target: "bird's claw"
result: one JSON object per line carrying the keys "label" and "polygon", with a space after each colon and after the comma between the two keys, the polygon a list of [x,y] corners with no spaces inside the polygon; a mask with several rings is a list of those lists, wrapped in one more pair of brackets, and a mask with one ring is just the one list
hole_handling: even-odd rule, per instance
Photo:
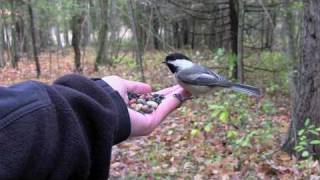
{"label": "bird's claw", "polygon": [[183,95],[179,94],[174,94],[173,96],[179,100],[180,104],[181,104],[185,101],[189,99],[192,99],[192,97],[184,97]]}

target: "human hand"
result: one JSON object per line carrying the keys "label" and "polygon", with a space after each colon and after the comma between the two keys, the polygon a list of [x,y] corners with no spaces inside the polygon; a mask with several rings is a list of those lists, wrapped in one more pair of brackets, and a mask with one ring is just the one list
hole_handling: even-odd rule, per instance
{"label": "human hand", "polygon": [[131,132],[131,136],[141,136],[150,134],[171,112],[181,105],[181,101],[177,99],[174,95],[179,94],[184,97],[189,97],[190,95],[182,88],[178,85],[177,85],[159,91],[154,93],[159,94],[160,94],[164,96],[164,98],[157,108],[156,110],[149,114],[143,114],[134,110],[129,108],[129,114],[131,121],[131,123],[135,126],[131,125],[132,130]]}
{"label": "human hand", "polygon": [[114,90],[118,91],[118,92],[125,102],[127,105],[128,103],[128,92],[133,92],[143,94],[150,93],[152,90],[151,86],[147,84],[139,82],[126,80],[118,76],[107,76],[102,78],[102,80],[109,84]]}
{"label": "human hand", "polygon": [[[131,123],[131,132],[130,136],[141,136],[150,134],[167,116],[169,114],[175,109],[181,105],[181,101],[180,101],[173,95],[178,94],[184,97],[189,97],[190,95],[183,88],[177,85],[159,91],[154,93],[163,95],[165,97],[159,105],[155,111],[150,114],[143,114],[132,109],[128,108],[129,115]],[[110,85],[114,90],[118,91],[121,96],[127,104],[128,103],[128,99],[127,92],[133,92],[142,94],[145,93],[151,93],[151,87],[145,83],[130,81],[121,78],[117,76],[108,76],[108,77],[101,78]]]}

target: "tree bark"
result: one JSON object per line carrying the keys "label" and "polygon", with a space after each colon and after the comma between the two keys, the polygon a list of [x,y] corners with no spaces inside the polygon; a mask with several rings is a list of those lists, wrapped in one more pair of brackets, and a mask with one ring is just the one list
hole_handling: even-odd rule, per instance
{"label": "tree bark", "polygon": [[15,24],[11,30],[12,30],[12,37],[11,54],[11,64],[13,68],[17,68],[18,64],[19,58],[17,50],[17,45],[16,28],[16,13],[15,8],[16,2],[13,0],[10,2],[11,8],[11,19],[13,24]]}
{"label": "tree bark", "polygon": [[74,50],[75,56],[74,62],[75,68],[75,72],[82,73],[81,62],[81,52],[80,48],[81,42],[81,33],[82,25],[84,18],[82,15],[83,14],[77,14],[73,16],[71,21],[73,22],[71,23],[72,29],[72,45]]}
{"label": "tree bark", "polygon": [[3,28],[4,28],[2,23],[0,21],[0,67],[3,67],[5,64],[5,62],[4,51],[5,53],[4,48],[4,33]]}
{"label": "tree bark", "polygon": [[[239,9],[237,2],[238,1],[230,0],[229,1],[230,12],[231,28],[231,50],[233,54],[237,56],[238,54],[238,35],[239,21],[238,16],[237,9]],[[238,79],[238,68],[236,60],[234,63],[233,61],[232,78],[237,79]]]}
{"label": "tree bark", "polygon": [[34,16],[32,7],[31,0],[29,0],[28,6],[28,10],[30,18],[30,27],[32,43],[33,51],[33,55],[35,63],[36,68],[37,78],[39,78],[41,74],[41,70],[39,61],[37,45],[36,44],[36,36],[34,22]]}
{"label": "tree bark", "polygon": [[98,36],[98,49],[97,56],[95,62],[95,70],[98,70],[98,66],[107,62],[106,55],[106,41],[108,28],[108,24],[106,19],[108,16],[108,0],[100,0],[101,12],[101,17],[106,17],[102,19],[102,20]]}
{"label": "tree bark", "polygon": [[58,49],[61,49],[62,47],[62,43],[60,33],[61,33],[60,30],[60,26],[57,22],[55,30],[55,35],[57,39],[57,43]]}
{"label": "tree bark", "polygon": [[174,47],[178,49],[182,48],[181,47],[180,38],[179,39],[180,35],[179,28],[179,24],[178,22],[174,22],[172,25],[173,31],[173,35]]}
{"label": "tree bark", "polygon": [[188,45],[189,41],[189,28],[188,19],[187,21],[186,19],[182,21],[182,27],[183,31],[182,38],[183,45],[184,47]]}
{"label": "tree bark", "polygon": [[152,12],[152,31],[153,41],[154,49],[159,50],[160,48],[160,43],[158,39],[159,35],[159,33],[160,23],[156,13],[154,12],[157,10],[153,9]]}
{"label": "tree bark", "polygon": [[[30,20],[28,20],[24,21],[25,25],[23,26],[27,27],[24,33],[23,40],[23,44],[22,51],[27,54],[24,56],[26,56],[28,60],[32,60],[33,53],[32,52],[32,40],[30,34],[31,31],[30,26]],[[27,10],[28,12],[28,9]],[[30,19],[30,16],[29,17]]]}
{"label": "tree bark", "polygon": [[4,46],[4,50],[7,51],[7,60],[11,60],[12,59],[11,56],[12,55],[11,50],[11,44],[9,40],[10,38],[8,30],[10,26],[7,22],[6,19],[3,19],[3,23],[4,27],[3,30],[4,40],[3,38]]}
{"label": "tree bark", "polygon": [[64,38],[65,46],[68,47],[70,46],[69,33],[69,24],[67,23],[65,23],[64,32]]}
{"label": "tree bark", "polygon": [[90,20],[88,19],[87,18],[90,16],[88,15],[86,19],[86,20],[84,20],[82,28],[82,32],[83,36],[81,44],[83,48],[84,46],[84,48],[87,47],[90,43]]}
{"label": "tree bark", "polygon": [[[293,105],[292,120],[288,134],[288,138],[283,147],[284,150],[299,157],[300,157],[300,153],[295,152],[294,148],[299,141],[297,133],[300,129],[305,129],[304,122],[305,124],[306,119],[310,119],[312,124],[319,128],[320,124],[320,115],[319,111],[320,103],[320,1],[316,0],[306,0],[304,7],[304,23],[302,33],[303,33],[302,52],[300,57],[297,77],[295,79],[294,83],[295,85],[293,97]],[[320,149],[319,145],[311,145],[309,142],[307,149],[313,158],[319,159],[320,155]],[[308,142],[320,138],[319,136],[308,134]]]}
{"label": "tree bark", "polygon": [[[291,0],[284,0],[283,2],[284,8],[286,12],[284,21],[283,25],[284,31],[283,36],[286,48],[285,47],[286,54],[287,60],[288,58],[288,64],[292,64],[297,65],[298,63],[297,48],[297,44],[294,37],[295,37],[295,30],[296,26],[293,13],[289,6],[291,2]],[[291,62],[289,62],[290,59]]]}
{"label": "tree bark", "polygon": [[243,52],[243,35],[244,17],[244,5],[242,0],[238,0],[238,19],[239,17],[238,24],[238,30],[237,35],[238,33],[237,42],[237,78],[241,84],[242,83],[244,82],[244,77]]}
{"label": "tree bark", "polygon": [[191,22],[192,20],[192,27],[191,42],[191,49],[195,49],[195,31],[196,27],[195,29],[196,24],[195,19],[192,18]]}
{"label": "tree bark", "polygon": [[16,46],[17,50],[16,50],[18,58],[19,58],[19,61],[22,56],[23,52],[23,47],[24,43],[27,43],[25,42],[24,42],[25,28],[24,19],[19,15],[14,19],[16,19],[15,24],[16,43]]}
{"label": "tree bark", "polygon": [[142,82],[145,82],[144,72],[143,65],[143,48],[141,40],[137,31],[137,25],[135,16],[133,11],[133,7],[132,0],[128,0],[127,5],[128,5],[130,20],[131,28],[133,32],[133,36],[135,44],[136,53],[136,60],[140,73],[140,78]]}

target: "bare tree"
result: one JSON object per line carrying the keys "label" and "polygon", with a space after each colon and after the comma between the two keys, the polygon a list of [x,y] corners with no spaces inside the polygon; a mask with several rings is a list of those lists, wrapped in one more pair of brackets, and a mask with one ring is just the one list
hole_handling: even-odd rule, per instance
{"label": "bare tree", "polygon": [[81,8],[81,10],[77,10],[77,11],[72,17],[71,23],[72,31],[72,45],[74,50],[75,56],[74,62],[75,66],[75,71],[79,73],[82,73],[81,60],[81,51],[80,46],[81,48],[81,42],[82,28],[85,17],[85,13],[83,9],[85,6],[85,0],[78,0],[77,2],[78,4]]}
{"label": "bare tree", "polygon": [[4,37],[4,29],[3,31],[4,27],[3,24],[0,20],[0,67],[3,67],[5,64],[5,57],[4,55],[5,51],[4,44],[5,46]]}
{"label": "bare tree", "polygon": [[135,51],[136,57],[136,61],[139,68],[140,73],[140,77],[141,81],[145,82],[144,72],[143,65],[143,51],[142,47],[143,47],[140,36],[139,35],[137,32],[137,26],[136,19],[135,15],[133,11],[133,4],[132,0],[128,0],[127,2],[129,13],[131,28],[133,32],[133,36],[135,44],[135,48],[136,52]]}
{"label": "bare tree", "polygon": [[18,52],[17,45],[16,28],[17,27],[16,24],[16,2],[17,1],[13,0],[11,2],[10,0],[11,10],[11,20],[14,25],[12,29],[11,30],[12,45],[11,46],[11,58],[12,56],[11,63],[12,67],[15,68],[18,66],[19,57]]}
{"label": "bare tree", "polygon": [[244,81],[244,77],[243,52],[243,36],[244,18],[244,5],[242,0],[238,0],[238,19],[239,17],[238,24],[238,28],[237,51],[237,78],[242,84]]}
{"label": "bare tree", "polygon": [[[289,131],[287,140],[283,147],[286,152],[300,156],[301,154],[294,149],[298,142],[298,131],[306,128],[305,123],[306,119],[310,119],[311,123],[317,127],[320,127],[320,115],[319,111],[320,103],[320,86],[319,82],[320,76],[320,38],[320,1],[316,0],[306,0],[304,4],[304,11],[303,40],[302,45],[303,45],[299,64],[297,77],[295,79],[294,99],[293,104],[292,120]],[[320,146],[308,143],[307,149],[311,156],[317,159],[320,159]],[[319,139],[319,136],[312,134],[307,134],[309,140]]]}
{"label": "bare tree", "polygon": [[[239,10],[238,3],[238,1],[230,0],[229,1],[230,12],[231,28],[231,50],[233,54],[237,56],[238,54],[238,35],[239,25],[238,12],[243,10]],[[234,79],[238,79],[238,68],[236,60],[235,62],[231,62],[233,63],[232,76]],[[243,71],[242,69],[241,71]],[[240,30],[241,32],[241,29]]]}
{"label": "bare tree", "polygon": [[62,49],[62,42],[60,34],[61,34],[60,27],[59,23],[56,23],[55,28],[55,35],[57,39],[57,46],[59,50]]}
{"label": "bare tree", "polygon": [[30,18],[30,25],[31,35],[33,51],[33,55],[35,63],[36,68],[37,78],[39,78],[41,74],[41,70],[39,61],[37,45],[36,44],[36,37],[34,21],[34,15],[32,5],[32,1],[30,0],[28,2],[28,10]]}
{"label": "bare tree", "polygon": [[298,55],[297,42],[295,36],[297,34],[295,30],[296,29],[295,18],[294,12],[290,9],[290,5],[292,2],[292,0],[283,0],[283,4],[285,11],[285,15],[283,21],[283,37],[286,48],[285,47],[286,56],[287,54],[288,63],[292,63],[296,65],[298,64],[297,59],[298,59]]}
{"label": "bare tree", "polygon": [[[98,70],[98,65],[100,65],[106,62],[107,62],[106,57],[106,41],[108,29],[108,24],[107,20],[108,14],[108,0],[100,0],[101,12],[101,17],[103,17],[99,31],[98,40],[98,50],[96,59],[95,64],[95,69]],[[111,64],[110,61],[109,64]]]}
{"label": "bare tree", "polygon": [[67,23],[64,24],[63,34],[64,38],[65,46],[68,46],[66,47],[70,46],[70,42],[69,38],[70,40],[69,35],[69,24]]}
{"label": "bare tree", "polygon": [[154,11],[156,11],[155,7],[152,7],[152,28],[153,44],[154,48],[158,50],[160,49],[160,42],[158,38],[159,36],[160,24],[158,16],[156,12]]}

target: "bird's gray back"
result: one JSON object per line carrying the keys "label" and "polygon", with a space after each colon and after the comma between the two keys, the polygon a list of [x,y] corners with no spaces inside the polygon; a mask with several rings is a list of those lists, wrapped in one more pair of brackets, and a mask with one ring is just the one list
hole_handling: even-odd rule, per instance
{"label": "bird's gray back", "polygon": [[182,82],[196,85],[213,86],[217,85],[220,86],[226,86],[226,87],[230,86],[230,82],[223,77],[214,72],[207,68],[203,66],[197,65],[196,64],[191,68],[187,68],[180,71],[176,74],[177,78]]}

